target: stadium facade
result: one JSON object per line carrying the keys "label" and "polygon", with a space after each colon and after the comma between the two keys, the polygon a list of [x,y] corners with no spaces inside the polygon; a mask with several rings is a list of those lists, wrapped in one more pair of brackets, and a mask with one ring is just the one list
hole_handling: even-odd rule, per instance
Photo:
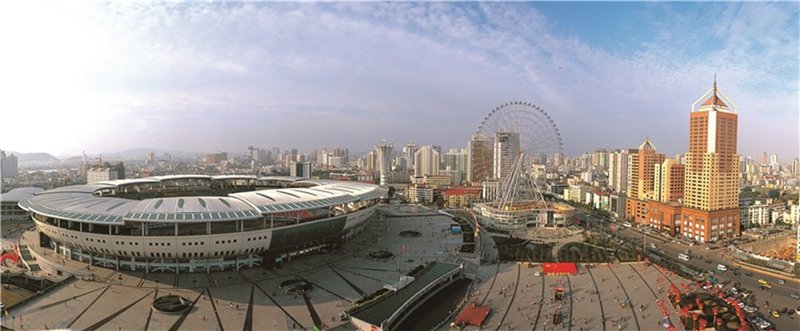
{"label": "stadium facade", "polygon": [[385,196],[385,190],[370,184],[285,177],[173,175],[101,182],[92,184],[63,187],[42,192],[19,203],[20,207],[30,212],[40,236],[40,245],[49,247],[67,258],[84,261],[93,265],[123,270],[135,270],[151,272],[204,272],[262,265],[266,266],[279,265],[295,256],[322,250],[334,249],[361,231],[369,218],[373,216],[379,200]]}

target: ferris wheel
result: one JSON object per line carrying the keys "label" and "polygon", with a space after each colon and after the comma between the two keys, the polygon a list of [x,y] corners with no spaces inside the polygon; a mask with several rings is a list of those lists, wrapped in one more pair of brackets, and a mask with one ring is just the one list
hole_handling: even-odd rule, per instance
{"label": "ferris wheel", "polygon": [[495,108],[485,116],[470,141],[470,160],[472,164],[470,180],[474,185],[484,185],[484,198],[496,208],[503,208],[516,202],[535,200],[543,200],[537,184],[537,180],[542,180],[549,160],[562,152],[562,144],[560,135],[554,122],[544,110],[529,102],[514,101],[503,104]]}

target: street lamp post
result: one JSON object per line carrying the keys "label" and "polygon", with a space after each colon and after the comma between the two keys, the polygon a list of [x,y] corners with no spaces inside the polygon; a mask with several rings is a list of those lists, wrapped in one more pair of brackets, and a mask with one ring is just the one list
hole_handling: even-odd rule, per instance
{"label": "street lamp post", "polygon": [[649,220],[648,219],[648,209],[646,208],[644,208],[645,220],[645,227],[642,232],[643,234],[643,252],[646,256],[646,232]]}

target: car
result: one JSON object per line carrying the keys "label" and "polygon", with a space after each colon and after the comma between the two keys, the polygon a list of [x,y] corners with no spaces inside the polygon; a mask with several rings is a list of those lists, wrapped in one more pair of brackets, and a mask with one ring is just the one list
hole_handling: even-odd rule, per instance
{"label": "car", "polygon": [[778,282],[778,284],[783,285],[785,285],[785,281],[783,279],[779,279]]}
{"label": "car", "polygon": [[768,282],[765,279],[761,278],[762,279],[758,279],[758,283],[762,285],[766,284]]}
{"label": "car", "polygon": [[749,277],[753,277],[753,273],[752,272],[748,272],[744,274],[746,275],[745,276]]}
{"label": "car", "polygon": [[772,310],[771,315],[776,318],[779,318],[780,316],[780,312],[777,310]]}
{"label": "car", "polygon": [[746,312],[750,314],[756,313],[758,310],[758,308],[756,307],[750,306],[746,306],[742,309]]}
{"label": "car", "polygon": [[794,293],[789,294],[791,295],[789,296],[793,298],[793,299],[800,300],[800,293],[796,292]]}

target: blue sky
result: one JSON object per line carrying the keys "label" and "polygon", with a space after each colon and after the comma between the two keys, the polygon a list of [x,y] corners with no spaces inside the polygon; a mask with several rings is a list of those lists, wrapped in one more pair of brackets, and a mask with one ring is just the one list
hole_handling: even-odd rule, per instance
{"label": "blue sky", "polygon": [[0,130],[0,148],[25,152],[44,151],[56,154],[87,152],[96,153],[143,147],[197,151],[243,151],[248,145],[302,149],[341,146],[362,152],[385,138],[399,146],[413,139],[418,143],[462,148],[487,112],[506,101],[523,100],[537,104],[550,114],[561,132],[566,154],[573,155],[599,148],[634,148],[649,136],[662,152],[672,155],[687,151],[689,105],[709,88],[716,73],[720,87],[739,105],[739,152],[745,155],[780,154],[784,162],[798,156],[798,71],[798,3],[718,2],[579,3],[575,2],[515,3],[109,3],[49,3],[3,2],[0,6],[0,106],[6,123],[16,123]]}

